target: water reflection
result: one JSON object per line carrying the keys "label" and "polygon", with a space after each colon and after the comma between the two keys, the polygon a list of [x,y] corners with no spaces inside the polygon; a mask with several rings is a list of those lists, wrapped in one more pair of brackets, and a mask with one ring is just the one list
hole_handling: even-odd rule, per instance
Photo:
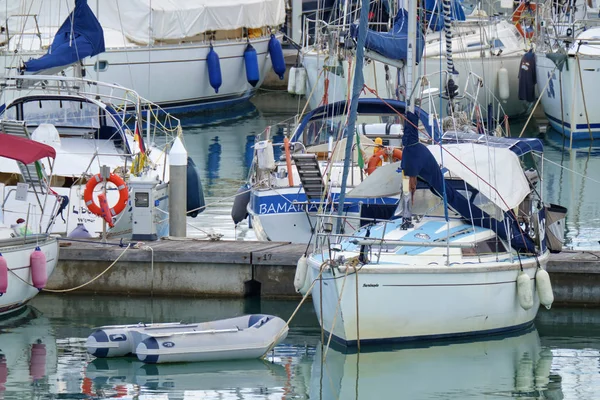
{"label": "water reflection", "polygon": [[57,342],[49,320],[41,315],[38,310],[27,306],[0,320],[0,399],[11,398],[13,393],[19,393],[19,397],[41,397],[44,393],[49,391],[52,382],[49,376],[57,371]]}
{"label": "water reflection", "polygon": [[[551,382],[552,352],[542,349],[538,332],[534,329],[519,335],[494,337],[481,341],[435,345],[430,344],[419,347],[397,347],[393,349],[363,348],[360,354],[345,354],[334,349],[324,352],[319,346],[312,365],[310,392],[310,399],[359,399],[380,398],[396,398],[419,399],[439,398],[443,399],[524,397],[533,398],[547,397],[562,398],[560,385]],[[325,353],[325,361],[320,360]]]}
{"label": "water reflection", "polygon": [[567,245],[579,249],[585,249],[600,248],[598,241],[600,226],[600,180],[595,172],[600,169],[600,146],[596,142],[584,141],[573,142],[571,149],[569,141],[553,129],[549,129],[544,138],[546,160],[544,167],[544,176],[545,180],[544,191],[545,198],[549,202],[562,205],[568,208],[568,212],[566,220],[566,231]]}

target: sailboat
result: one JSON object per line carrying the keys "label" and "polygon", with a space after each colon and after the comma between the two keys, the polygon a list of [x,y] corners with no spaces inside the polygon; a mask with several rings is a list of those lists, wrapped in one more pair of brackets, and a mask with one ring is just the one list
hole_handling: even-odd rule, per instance
{"label": "sailboat", "polygon": [[[49,236],[48,231],[55,220],[45,221],[42,215],[30,206],[23,218],[10,223],[8,219],[14,215],[3,207],[0,211],[0,316],[10,313],[21,308],[44,288],[58,261],[59,244],[56,237]],[[0,133],[0,157],[8,158],[19,164],[24,169],[33,171],[42,168],[42,163],[46,163],[50,171],[50,179],[56,155],[55,150],[50,146],[34,141],[9,135],[4,133]],[[31,196],[45,202],[49,198],[60,204],[61,197],[39,187],[33,187]],[[16,189],[16,197],[27,197],[28,189],[26,185]],[[29,227],[36,226],[41,228],[43,223],[44,232],[35,234]]]}
{"label": "sailboat", "polygon": [[[535,51],[535,65],[539,94],[546,115],[551,126],[569,140],[570,145],[576,140],[591,140],[600,138],[600,118],[596,111],[600,104],[596,95],[600,89],[600,84],[595,74],[600,66],[600,29],[597,25],[598,21],[598,8],[591,7],[591,2],[581,2],[573,1],[556,7],[549,4],[540,5],[538,12],[538,26],[541,32]],[[576,11],[570,12],[571,7]]]}
{"label": "sailboat", "polygon": [[[285,66],[280,44],[283,35],[276,31],[285,21],[285,5],[283,0],[244,0],[228,3],[205,1],[136,0],[124,2],[117,0],[99,0],[89,7],[86,0],[76,0],[74,9],[62,0],[8,0],[0,3],[0,19],[3,23],[3,39],[0,43],[0,74],[36,73],[49,74],[54,73],[56,64],[69,65],[76,61],[74,68],[66,72],[75,76],[86,75],[92,79],[131,88],[145,98],[172,112],[183,112],[195,109],[221,107],[246,100],[258,89],[274,63],[276,74],[283,78]],[[88,34],[96,23],[103,28],[104,34],[100,37]],[[28,61],[41,57],[46,52],[47,56],[45,60]],[[59,30],[57,25],[66,20]]]}
{"label": "sailboat", "polygon": [[[418,110],[408,97],[402,140],[403,159],[396,173],[402,175],[402,211],[390,220],[372,219],[351,235],[332,230],[316,232],[311,253],[299,260],[296,272],[295,287],[302,294],[311,293],[316,314],[328,340],[349,346],[376,342],[426,340],[447,337],[482,335],[531,327],[540,304],[550,308],[553,300],[551,285],[545,268],[551,251],[561,251],[560,241],[551,240],[546,222],[551,213],[565,213],[566,209],[544,205],[541,191],[537,188],[539,172],[524,172],[519,158],[530,154],[543,162],[541,141],[537,139],[515,139],[489,136],[487,132],[439,131],[427,142],[420,139]],[[410,54],[415,47],[416,13],[416,3],[409,8],[409,56],[406,65],[415,72],[414,59]],[[351,218],[339,213],[335,218],[342,225]],[[407,87],[411,87],[413,74],[408,74]],[[358,51],[362,44],[359,32]],[[440,125],[434,117],[432,125]],[[331,214],[322,219],[332,220]]]}

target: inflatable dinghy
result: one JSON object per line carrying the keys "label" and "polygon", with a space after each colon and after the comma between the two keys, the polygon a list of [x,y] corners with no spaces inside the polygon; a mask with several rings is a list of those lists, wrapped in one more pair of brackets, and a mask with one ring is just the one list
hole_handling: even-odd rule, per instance
{"label": "inflatable dinghy", "polygon": [[266,353],[275,340],[277,345],[286,338],[288,331],[285,321],[275,316],[259,314],[253,314],[227,319],[193,324],[173,323],[122,325],[105,326],[95,329],[86,341],[87,352],[97,357],[115,357],[136,354],[139,360],[148,363],[192,362],[199,361],[231,360],[259,358]]}

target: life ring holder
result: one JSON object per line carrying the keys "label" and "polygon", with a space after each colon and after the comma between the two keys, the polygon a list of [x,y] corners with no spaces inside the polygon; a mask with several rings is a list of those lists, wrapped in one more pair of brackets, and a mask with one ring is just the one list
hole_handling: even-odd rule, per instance
{"label": "life ring holder", "polygon": [[367,175],[369,175],[374,172],[377,167],[379,162],[384,158],[382,157],[391,156],[392,160],[398,161],[402,160],[402,152],[400,149],[396,148],[392,150],[389,148],[383,148],[374,153],[369,159],[365,171]]}
{"label": "life ring holder", "polygon": [[[118,175],[111,173],[107,181],[113,183],[117,188],[119,192],[119,201],[111,208],[109,210],[112,217],[119,215],[126,207],[129,197],[128,187],[123,179]],[[84,192],[84,201],[86,206],[90,212],[98,216],[104,217],[101,207],[93,201],[93,193],[96,186],[103,181],[101,174],[95,174],[86,184]]]}
{"label": "life ring holder", "polygon": [[[526,32],[521,24],[522,19],[525,19],[522,16],[523,12],[528,12],[526,13],[532,14],[535,12],[537,7],[535,3],[523,2],[517,7],[513,13],[512,21],[521,36],[525,38],[530,39],[534,36],[534,31],[530,31]],[[539,23],[537,29],[540,30]]]}

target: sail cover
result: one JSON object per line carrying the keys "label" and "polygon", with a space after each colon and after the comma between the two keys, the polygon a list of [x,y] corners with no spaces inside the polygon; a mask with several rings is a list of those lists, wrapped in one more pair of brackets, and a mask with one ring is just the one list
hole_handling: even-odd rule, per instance
{"label": "sail cover", "polygon": [[[365,48],[373,51],[393,60],[406,60],[407,56],[408,14],[406,10],[401,8],[394,19],[394,23],[392,29],[387,32],[380,32],[369,29],[366,37]],[[415,58],[417,63],[419,62],[423,53],[424,41],[423,35],[419,23],[417,26],[417,50],[415,53]],[[351,36],[356,39],[358,32],[358,26],[351,24]]]}
{"label": "sail cover", "polygon": [[42,57],[25,62],[25,72],[34,73],[53,68],[66,66],[78,61],[86,57],[95,55],[105,51],[103,30],[100,24],[89,7],[86,0],[75,0],[75,8],[63,23],[57,32],[48,52]]}

